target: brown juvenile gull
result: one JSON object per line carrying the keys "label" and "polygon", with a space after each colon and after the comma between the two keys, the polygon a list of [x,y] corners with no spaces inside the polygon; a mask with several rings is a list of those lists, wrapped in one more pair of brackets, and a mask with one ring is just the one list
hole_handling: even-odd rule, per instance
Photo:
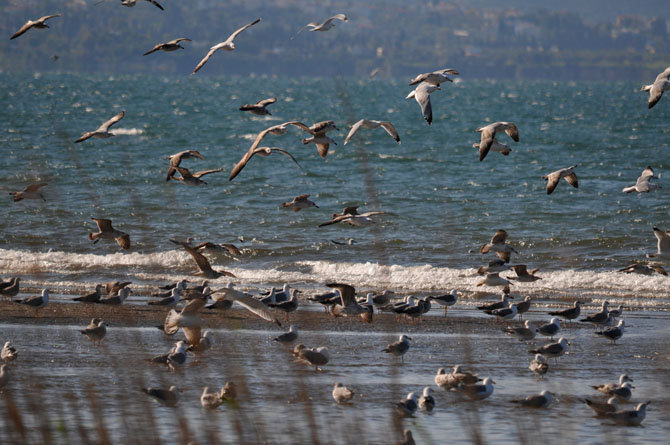
{"label": "brown juvenile gull", "polygon": [[604,417],[617,411],[616,397],[610,397],[606,402],[602,402],[588,399],[584,399],[584,402],[593,410],[597,417]]}
{"label": "brown juvenile gull", "polygon": [[339,382],[336,382],[333,389],[332,394],[333,398],[337,404],[346,404],[354,397],[355,393],[354,391],[346,387]]}
{"label": "brown juvenile gull", "polygon": [[98,138],[109,138],[114,136],[114,133],[109,132],[109,128],[121,120],[124,117],[125,113],[123,110],[110,119],[102,124],[99,128],[93,131],[83,133],[80,138],[75,141],[75,143],[79,143],[93,137]]}
{"label": "brown juvenile gull", "polygon": [[432,85],[426,82],[422,82],[411,92],[407,95],[406,99],[414,98],[421,107],[422,115],[429,125],[432,125],[433,114],[432,113],[432,107],[430,99],[430,94],[435,91],[442,89],[437,85]]}
{"label": "brown juvenile gull", "polygon": [[532,395],[520,400],[513,400],[510,402],[519,404],[526,407],[535,408],[546,408],[554,401],[553,394],[547,390],[543,390],[540,394],[536,395]]}
{"label": "brown juvenile gull", "polygon": [[38,183],[36,184],[32,184],[26,187],[23,191],[17,192],[9,192],[9,194],[13,196],[13,201],[18,202],[24,199],[39,199],[47,201],[39,190],[41,188],[48,185],[47,183]]}
{"label": "brown juvenile gull", "polygon": [[628,382],[632,383],[634,380],[624,373],[619,376],[617,383],[610,383],[592,386],[593,388],[606,395],[611,395],[611,390],[622,387],[624,383]]}
{"label": "brown juvenile gull", "polygon": [[548,196],[554,191],[558,184],[561,178],[563,178],[571,185],[575,188],[578,188],[578,179],[573,170],[579,165],[575,163],[575,165],[565,168],[560,169],[542,177],[542,179],[547,180],[547,184],[546,188]]}
{"label": "brown juvenile gull", "polygon": [[533,275],[539,271],[537,268],[529,271],[528,270],[526,265],[514,265],[508,267],[513,270],[517,276],[515,277],[510,277],[510,279],[519,281],[520,282],[533,282],[541,279],[542,278],[535,275]]}
{"label": "brown juvenile gull", "polygon": [[117,295],[120,290],[129,285],[133,283],[131,282],[121,282],[115,281],[113,282],[109,282],[105,284],[105,289],[108,295]]}
{"label": "brown juvenile gull", "polygon": [[319,208],[314,202],[308,199],[311,194],[305,194],[294,197],[292,201],[282,203],[282,207],[287,208],[292,208],[296,212],[300,211],[301,209],[305,209],[310,207],[314,207]]}
{"label": "brown juvenile gull", "polygon": [[328,153],[329,147],[331,143],[337,146],[337,144],[334,140],[327,136],[327,133],[334,130],[339,131],[339,130],[332,120],[318,122],[309,127],[300,122],[293,122],[293,125],[301,129],[306,132],[311,134],[311,137],[305,138],[301,141],[305,145],[313,143],[317,146],[317,151],[322,158],[326,158]]}
{"label": "brown juvenile gull", "polygon": [[638,177],[635,185],[623,188],[621,192],[627,193],[636,192],[640,193],[649,192],[661,187],[657,184],[651,183],[651,179],[655,179],[657,178],[654,174],[652,167],[648,166],[643,170],[642,174]]}
{"label": "brown juvenile gull", "polygon": [[173,175],[169,178],[175,180],[176,180],[190,186],[197,186],[203,184],[208,184],[204,180],[200,179],[201,177],[209,174],[221,172],[223,168],[205,170],[192,173],[186,168],[182,167],[175,167],[175,170],[181,175],[180,177]]}
{"label": "brown juvenile gull", "polygon": [[45,29],[50,27],[46,23],[46,21],[52,18],[61,16],[61,14],[57,14],[53,15],[44,16],[34,21],[29,19],[18,31],[14,33],[10,39],[14,39],[20,36],[32,28],[41,29]]}
{"label": "brown juvenile gull", "polygon": [[414,77],[408,85],[414,85],[423,82],[438,86],[442,83],[447,82],[453,82],[453,80],[446,75],[448,74],[455,75],[459,75],[459,72],[453,69],[447,68],[439,70],[433,72],[420,74]]}
{"label": "brown juvenile gull", "polygon": [[184,41],[191,41],[191,39],[185,38],[178,38],[168,42],[156,44],[152,49],[147,52],[143,54],[145,56],[151,54],[160,50],[161,51],[170,52],[175,51],[179,49],[183,49],[185,48],[178,43]]}
{"label": "brown juvenile gull", "polygon": [[326,347],[308,348],[304,345],[300,344],[294,348],[294,355],[296,355],[299,361],[316,367],[314,368],[318,371],[320,370],[319,366],[323,366],[329,362],[329,352]]}
{"label": "brown juvenile gull", "polygon": [[193,75],[201,69],[213,55],[217,51],[220,49],[223,49],[227,51],[233,51],[236,47],[234,43],[234,39],[242,32],[248,28],[260,22],[262,20],[259,18],[254,21],[240,28],[234,32],[224,41],[210,48],[210,49],[206,55],[198,64],[191,74]]}
{"label": "brown juvenile gull", "polygon": [[50,293],[48,289],[43,289],[41,296],[33,296],[20,300],[15,300],[16,303],[24,304],[34,309],[35,315],[36,317],[38,314],[38,310],[48,305]]}
{"label": "brown juvenile gull", "polygon": [[355,288],[349,285],[340,283],[329,283],[325,286],[338,290],[340,294],[340,302],[331,308],[331,313],[336,316],[356,316],[368,312],[368,309],[363,307],[356,301],[355,294]]}
{"label": "brown juvenile gull", "polygon": [[15,360],[18,356],[18,351],[12,346],[11,341],[6,341],[0,353],[0,359],[5,363]]}
{"label": "brown juvenile gull", "polygon": [[98,227],[99,233],[89,233],[89,240],[93,240],[95,245],[100,239],[114,239],[122,249],[126,250],[130,249],[131,245],[130,236],[126,233],[117,230],[112,227],[112,221],[109,219],[90,218],[95,221]]}
{"label": "brown juvenile gull", "polygon": [[206,409],[213,410],[217,408],[221,405],[224,401],[221,395],[221,392],[209,392],[209,388],[205,387],[200,398],[201,406]]}
{"label": "brown juvenile gull", "polygon": [[213,270],[207,258],[196,250],[196,249],[186,242],[174,240],[171,239],[170,241],[183,247],[193,258],[200,271],[194,274],[195,275],[211,279],[215,279],[224,276],[236,278],[236,276],[232,273],[224,270],[220,271]]}
{"label": "brown juvenile gull", "polygon": [[485,254],[492,251],[496,253],[500,259],[507,263],[510,261],[512,252],[519,254],[515,249],[505,242],[507,241],[508,235],[506,231],[501,229],[495,232],[495,233],[491,239],[490,243],[484,244],[480,249],[480,253]]}
{"label": "brown juvenile gull", "polygon": [[650,94],[648,102],[648,109],[650,109],[660,100],[662,96],[664,91],[670,90],[670,67],[668,67],[656,77],[654,83],[650,85],[646,85],[641,88],[641,91],[649,91]]}
{"label": "brown juvenile gull", "polygon": [[130,288],[125,287],[119,290],[117,295],[113,295],[99,300],[96,303],[108,305],[122,305],[125,300],[131,292]]}
{"label": "brown juvenile gull", "polygon": [[287,343],[291,343],[295,341],[298,337],[298,331],[296,326],[292,324],[289,328],[289,331],[280,335],[273,339],[273,341],[277,341],[277,342],[286,344]]}
{"label": "brown juvenile gull", "polygon": [[170,407],[175,407],[179,399],[179,391],[176,386],[172,385],[167,390],[162,388],[142,388],[142,391],[150,396],[155,400],[161,404]]}
{"label": "brown juvenile gull", "polygon": [[229,181],[235,178],[251,159],[255,155],[266,157],[271,155],[273,153],[279,153],[284,155],[288,157],[302,170],[302,168],[297,160],[287,151],[281,148],[275,147],[257,147],[252,150],[247,152],[241,159],[233,168],[229,177]]}
{"label": "brown juvenile gull", "polygon": [[497,122],[478,128],[476,131],[481,133],[481,137],[479,145],[479,160],[483,161],[493,144],[496,133],[504,131],[509,136],[516,142],[519,142],[519,134],[517,126],[511,122]]}
{"label": "brown juvenile gull", "polygon": [[263,116],[264,115],[272,115],[267,109],[267,105],[268,106],[276,102],[278,100],[274,97],[258,101],[254,104],[246,104],[239,108],[240,111],[249,111],[255,115]]}
{"label": "brown juvenile gull", "polygon": [[[133,7],[137,4],[137,0],[121,0],[121,5],[128,7]],[[157,7],[162,10],[164,10],[164,8],[155,0],[146,0],[146,1],[151,3]]]}
{"label": "brown juvenile gull", "polygon": [[647,401],[646,403],[639,403],[634,410],[627,410],[617,411],[608,415],[607,417],[612,420],[618,425],[631,426],[639,426],[646,416],[646,409],[647,405],[652,402]]}
{"label": "brown juvenile gull", "polygon": [[78,297],[71,299],[74,301],[78,301],[88,303],[93,303],[97,302],[101,299],[103,286],[101,284],[97,284],[94,292]]}
{"label": "brown juvenile gull", "polygon": [[348,19],[345,14],[340,13],[333,16],[327,19],[323,23],[315,21],[309,23],[299,30],[297,33],[292,39],[296,37],[303,31],[308,28],[310,32],[316,32],[314,31],[324,32],[329,30],[334,27],[335,27],[336,23],[334,20],[339,20],[344,22],[348,22]]}
{"label": "brown juvenile gull", "polygon": [[19,294],[20,286],[20,277],[15,277],[10,280],[11,284],[0,289],[0,295],[8,297],[14,297]]}
{"label": "brown juvenile gull", "polygon": [[634,263],[626,267],[618,270],[619,272],[632,273],[636,273],[646,275],[651,275],[655,273],[662,274],[660,275],[668,276],[667,272],[662,266],[656,265],[646,265]]}
{"label": "brown juvenile gull", "polygon": [[345,137],[344,145],[346,145],[357,132],[360,128],[373,129],[377,128],[381,126],[399,145],[400,143],[400,138],[396,129],[391,122],[385,121],[369,120],[365,119],[361,119],[353,125],[346,138]]}
{"label": "brown juvenile gull", "polygon": [[653,254],[647,254],[646,256],[649,258],[662,257],[666,258],[670,258],[670,233],[669,229],[664,232],[660,229],[656,227],[653,227],[654,234],[657,239],[657,253]]}
{"label": "brown juvenile gull", "polygon": [[372,216],[386,214],[385,212],[375,211],[360,213],[357,210],[359,206],[350,206],[344,208],[343,212],[339,214],[334,214],[331,220],[321,224],[317,227],[321,227],[338,223],[345,222],[353,226],[361,227],[370,225],[376,223],[370,217]]}
{"label": "brown juvenile gull", "polygon": [[100,343],[104,338],[106,334],[108,324],[104,321],[99,321],[97,326],[93,327],[89,326],[83,330],[80,330],[81,334],[85,335],[91,340],[95,343]]}
{"label": "brown juvenile gull", "polygon": [[[511,153],[511,149],[508,145],[500,143],[497,139],[498,138],[493,138],[493,141],[489,149],[489,151],[499,152],[500,153],[505,156],[507,156]],[[472,148],[480,149],[480,143],[474,143]]]}
{"label": "brown juvenile gull", "polygon": [[389,353],[395,356],[401,356],[402,363],[404,363],[404,354],[409,350],[410,346],[410,342],[411,338],[404,334],[402,334],[397,341],[390,344],[384,349],[381,352]]}
{"label": "brown juvenile gull", "polygon": [[184,159],[197,158],[204,159],[202,155],[198,151],[194,150],[187,150],[169,156],[168,158],[170,161],[170,166],[167,174],[166,181],[169,181],[177,170],[176,169]]}

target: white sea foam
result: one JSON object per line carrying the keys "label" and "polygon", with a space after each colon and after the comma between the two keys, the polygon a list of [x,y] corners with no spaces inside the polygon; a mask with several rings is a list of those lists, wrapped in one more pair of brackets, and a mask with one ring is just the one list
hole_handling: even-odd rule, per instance
{"label": "white sea foam", "polygon": [[145,133],[145,130],[140,128],[117,128],[110,131],[115,135],[126,135],[130,136],[141,135]]}

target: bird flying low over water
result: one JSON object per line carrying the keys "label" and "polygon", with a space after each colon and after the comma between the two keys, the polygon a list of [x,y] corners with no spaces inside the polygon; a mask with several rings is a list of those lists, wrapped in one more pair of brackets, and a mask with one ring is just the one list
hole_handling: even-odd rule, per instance
{"label": "bird flying low over water", "polygon": [[169,181],[177,170],[176,170],[184,159],[189,159],[194,158],[205,159],[198,151],[194,150],[187,150],[169,156],[170,166],[167,174],[166,181]]}
{"label": "bird flying low over water", "polygon": [[39,183],[35,184],[32,184],[26,187],[23,191],[17,192],[9,192],[9,194],[13,196],[13,201],[18,202],[24,199],[40,199],[46,202],[46,200],[39,190],[41,188],[48,185],[47,183]]}
{"label": "bird flying low over water", "polygon": [[175,244],[180,245],[192,256],[197,265],[200,270],[200,272],[193,274],[195,275],[202,276],[206,278],[214,279],[225,276],[236,278],[236,276],[230,272],[224,270],[220,271],[213,270],[208,260],[205,256],[198,252],[196,248],[192,247],[189,243],[170,239],[171,242]]}
{"label": "bird flying low over water", "polygon": [[509,136],[516,142],[519,142],[519,132],[517,126],[511,122],[497,122],[478,128],[476,131],[481,133],[481,139],[479,145],[479,160],[483,161],[494,143],[496,133],[504,131]]}
{"label": "bird flying low over water", "polygon": [[323,32],[327,31],[336,26],[336,22],[333,20],[339,20],[344,22],[348,22],[348,19],[345,14],[337,14],[327,19],[322,23],[314,21],[309,23],[299,30],[297,34],[292,39],[296,37],[303,31],[308,28],[312,28],[308,31],[314,32],[316,31]]}
{"label": "bird flying low over water", "polygon": [[396,129],[391,122],[385,121],[369,120],[365,119],[361,119],[353,125],[346,138],[344,142],[345,146],[357,132],[360,128],[373,129],[377,128],[381,126],[399,145],[400,143],[400,138]]}
{"label": "bird flying low over water", "polygon": [[385,212],[375,211],[360,213],[357,210],[359,206],[352,206],[344,208],[342,214],[333,214],[333,218],[331,220],[321,224],[317,227],[321,227],[338,223],[345,222],[354,226],[365,226],[373,224],[375,223],[370,217],[372,216],[386,214]]}
{"label": "bird flying low over water", "polygon": [[439,85],[433,85],[427,82],[422,82],[411,92],[407,95],[406,99],[414,98],[421,107],[422,115],[429,125],[432,125],[433,116],[430,98],[430,94],[435,91],[441,89]]}
{"label": "bird flying low over water", "polygon": [[107,121],[102,124],[99,128],[93,131],[83,133],[74,143],[79,143],[93,137],[98,138],[107,138],[115,136],[113,133],[109,132],[109,128],[121,120],[125,116],[125,112],[123,110]]}
{"label": "bird flying low over water", "polygon": [[233,168],[229,177],[229,181],[232,181],[246,165],[251,159],[255,155],[265,157],[269,156],[273,153],[279,153],[289,158],[302,170],[302,168],[298,161],[287,151],[281,148],[277,147],[257,147],[252,150],[247,152],[237,164]]}
{"label": "bird flying low over water", "polygon": [[292,201],[282,203],[282,207],[287,208],[292,208],[296,212],[306,208],[313,207],[320,208],[314,202],[308,199],[311,194],[304,194],[295,197]]}
{"label": "bird flying low over water", "polygon": [[649,192],[658,188],[662,188],[658,184],[650,183],[651,179],[657,179],[658,177],[654,175],[652,167],[648,166],[643,170],[642,174],[638,177],[635,185],[623,188],[621,192],[627,193],[636,192],[640,193]]}
{"label": "bird flying low over water", "polygon": [[[493,141],[490,147],[489,151],[491,151],[498,152],[505,156],[508,156],[511,152],[512,151],[509,147],[509,146],[505,144],[501,144],[497,139],[498,138],[493,138]],[[480,149],[480,143],[474,143],[472,148]]]}
{"label": "bird flying low over water", "polygon": [[670,258],[670,230],[667,230],[664,232],[660,229],[656,227],[653,227],[654,234],[657,239],[657,253],[653,254],[647,254],[647,258],[653,258],[657,257]]}
{"label": "bird flying low over water", "polygon": [[641,88],[641,91],[648,91],[650,95],[648,102],[648,110],[655,106],[657,102],[661,99],[664,91],[670,90],[670,67],[668,67],[656,77],[654,83],[650,85],[646,85]]}
{"label": "bird flying low over water", "polygon": [[453,80],[447,76],[447,74],[456,75],[460,73],[454,69],[446,68],[428,73],[419,74],[410,81],[409,85],[414,85],[423,82],[438,86],[442,83],[447,82],[453,82]]}
{"label": "bird flying low over water", "polygon": [[186,41],[191,41],[191,39],[185,38],[178,38],[168,42],[156,44],[152,49],[142,55],[146,56],[160,50],[161,51],[170,52],[174,51],[185,48],[179,44],[179,42]]}
{"label": "bird flying low over water", "polygon": [[115,229],[112,226],[112,220],[107,219],[90,218],[95,221],[98,227],[99,233],[89,233],[89,240],[93,240],[95,245],[100,239],[114,239],[122,249],[126,250],[130,249],[131,244],[130,237],[128,234]]}
{"label": "bird flying low over water", "polygon": [[578,188],[578,179],[574,171],[578,164],[565,168],[560,169],[542,177],[542,179],[547,180],[547,184],[546,188],[548,196],[554,191],[558,184],[561,178],[563,178],[571,185],[575,188]]}
{"label": "bird flying low over water", "polygon": [[[133,7],[137,4],[137,0],[121,0],[121,5],[128,7]],[[164,9],[156,0],[146,0],[146,1],[151,3],[161,10],[165,10]]]}
{"label": "bird flying low over water", "polygon": [[197,186],[203,184],[208,184],[203,180],[199,178],[209,174],[221,172],[223,168],[205,170],[192,173],[186,168],[182,167],[175,167],[175,169],[181,176],[177,176],[173,175],[169,178],[178,181],[190,186]]}
{"label": "bird flying low over water", "polygon": [[262,100],[261,100],[253,104],[246,104],[239,108],[240,111],[249,111],[254,114],[259,116],[266,115],[271,115],[271,113],[267,110],[267,106],[276,102],[278,100],[274,97]]}
{"label": "bird flying low over water", "polygon": [[262,20],[259,18],[254,21],[240,28],[234,32],[224,41],[210,48],[210,49],[206,55],[198,64],[191,74],[193,75],[201,69],[213,55],[217,50],[222,49],[228,51],[233,51],[236,47],[234,43],[234,39],[242,32],[248,28],[260,22]]}
{"label": "bird flying low over water", "polygon": [[329,132],[334,130],[339,131],[339,130],[332,120],[318,122],[309,127],[302,123],[298,122],[292,124],[311,134],[312,136],[308,138],[304,138],[301,143],[305,144],[314,143],[316,146],[319,154],[322,158],[326,158],[328,153],[329,147],[331,143],[337,145],[335,141],[326,135]]}
{"label": "bird flying low over water", "polygon": [[490,243],[484,244],[480,249],[480,253],[485,254],[492,251],[496,253],[500,259],[506,263],[510,261],[512,252],[519,254],[515,249],[508,244],[506,242],[508,235],[506,231],[501,229],[495,232],[495,233],[491,239]]}
{"label": "bird flying low over water", "polygon": [[50,27],[46,23],[46,21],[52,18],[59,17],[62,15],[60,14],[55,14],[53,15],[44,16],[34,21],[33,20],[29,20],[16,32],[11,36],[10,40],[17,38],[22,35],[30,29],[32,28],[41,29],[46,29]]}

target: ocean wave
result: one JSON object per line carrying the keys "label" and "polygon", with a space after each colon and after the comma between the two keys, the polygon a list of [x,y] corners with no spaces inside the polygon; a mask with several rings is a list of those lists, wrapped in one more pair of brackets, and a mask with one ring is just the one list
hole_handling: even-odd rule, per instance
{"label": "ocean wave", "polygon": [[140,128],[118,128],[111,131],[114,135],[126,135],[130,136],[141,135],[145,133],[145,130]]}

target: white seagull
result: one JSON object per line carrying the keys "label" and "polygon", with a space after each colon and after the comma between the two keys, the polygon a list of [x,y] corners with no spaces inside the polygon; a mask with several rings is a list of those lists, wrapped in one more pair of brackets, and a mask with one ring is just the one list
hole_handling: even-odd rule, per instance
{"label": "white seagull", "polygon": [[641,91],[648,91],[650,94],[648,102],[648,109],[650,109],[660,100],[662,96],[664,91],[670,90],[670,66],[657,76],[653,84],[643,86]]}
{"label": "white seagull", "polygon": [[333,399],[339,404],[347,403],[354,397],[355,393],[354,391],[344,386],[340,382],[336,382],[334,386],[332,393]]}
{"label": "white seagull", "polygon": [[109,132],[109,128],[121,120],[125,116],[125,112],[123,110],[117,114],[113,117],[101,125],[95,130],[90,132],[86,132],[81,135],[74,143],[79,143],[93,137],[98,138],[109,138],[114,136],[114,133]]}
{"label": "white seagull", "polygon": [[432,125],[433,116],[430,95],[434,91],[442,89],[437,85],[433,85],[426,82],[421,82],[413,91],[409,93],[406,99],[414,98],[421,107],[422,115],[429,125]]}
{"label": "white seagull", "polygon": [[329,30],[334,27],[335,27],[336,23],[334,20],[339,20],[344,22],[348,22],[348,19],[345,14],[340,13],[333,16],[329,18],[322,23],[314,21],[309,23],[299,30],[297,34],[292,39],[296,37],[303,31],[308,28],[310,32],[316,32],[314,31],[324,32]]}
{"label": "white seagull", "polygon": [[657,253],[653,254],[647,254],[646,256],[649,258],[661,257],[666,258],[670,258],[670,231],[667,230],[664,232],[660,229],[656,227],[653,227],[654,234],[657,239]]}
{"label": "white seagull", "polygon": [[353,125],[346,138],[344,142],[345,146],[357,132],[361,128],[369,129],[373,129],[377,128],[381,126],[399,145],[401,143],[400,138],[396,129],[391,122],[385,121],[369,120],[365,119],[361,119]]}
{"label": "white seagull", "polygon": [[481,137],[479,145],[479,160],[482,162],[490,150],[494,142],[496,133],[504,131],[509,136],[516,142],[519,142],[519,134],[517,126],[511,122],[497,122],[478,128],[476,131],[481,133]]}
{"label": "white seagull", "polygon": [[643,170],[642,174],[638,177],[635,185],[623,188],[621,191],[627,193],[636,192],[640,193],[649,192],[662,187],[658,184],[650,183],[651,179],[657,179],[658,177],[654,175],[652,167],[648,166]]}
{"label": "white seagull", "polygon": [[210,48],[210,49],[206,55],[198,64],[191,74],[193,75],[197,72],[203,67],[216,51],[223,49],[227,51],[232,51],[236,48],[234,43],[234,39],[242,32],[248,28],[260,22],[262,20],[259,18],[254,21],[240,28],[234,32],[224,41]]}
{"label": "white seagull", "polygon": [[447,82],[453,82],[453,80],[447,76],[447,74],[456,75],[460,73],[454,69],[447,68],[439,70],[433,72],[420,74],[416,76],[410,81],[409,85],[414,85],[423,82],[438,86],[442,83]]}
{"label": "white seagull", "polygon": [[574,171],[578,164],[572,166],[560,169],[542,177],[542,179],[547,180],[547,184],[546,188],[548,196],[554,191],[558,184],[561,178],[563,178],[571,185],[575,188],[578,188],[578,179]]}
{"label": "white seagull", "polygon": [[41,29],[46,29],[50,27],[46,23],[46,21],[52,18],[61,16],[61,14],[52,15],[44,16],[34,21],[29,19],[18,31],[14,33],[10,39],[14,39],[22,35],[30,29],[32,28]]}

